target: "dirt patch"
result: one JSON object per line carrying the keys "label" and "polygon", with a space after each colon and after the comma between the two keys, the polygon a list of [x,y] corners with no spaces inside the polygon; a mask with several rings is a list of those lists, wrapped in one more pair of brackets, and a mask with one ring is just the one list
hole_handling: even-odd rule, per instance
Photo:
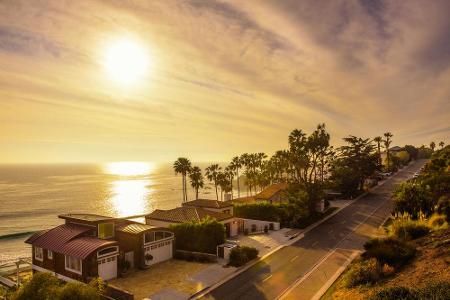
{"label": "dirt patch", "polygon": [[327,295],[326,299],[343,299],[350,300],[363,299],[374,292],[382,288],[397,286],[401,286],[418,288],[423,287],[432,282],[445,281],[450,282],[450,250],[450,229],[435,232],[414,242],[417,247],[417,254],[413,261],[403,268],[390,278],[385,279],[371,286],[366,286],[348,289],[342,286],[341,277],[336,283],[332,295]]}
{"label": "dirt patch", "polygon": [[171,288],[180,292],[191,294],[201,289],[193,282],[188,281],[187,279],[212,264],[192,262],[190,262],[172,259],[152,266],[146,270],[135,270],[125,275],[124,277],[115,279],[110,281],[109,284],[121,289],[128,291],[134,294],[136,300],[142,299],[151,295],[165,288]]}

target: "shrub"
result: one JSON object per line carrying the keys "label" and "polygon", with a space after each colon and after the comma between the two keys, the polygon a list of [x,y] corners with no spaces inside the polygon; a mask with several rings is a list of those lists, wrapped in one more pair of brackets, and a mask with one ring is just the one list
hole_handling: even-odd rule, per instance
{"label": "shrub", "polygon": [[259,252],[256,248],[244,246],[240,246],[233,248],[230,253],[229,264],[231,266],[238,267],[246,264],[247,262],[252,260],[256,258]]}
{"label": "shrub", "polygon": [[437,209],[438,213],[442,214],[446,216],[446,221],[449,222],[450,222],[450,195],[444,195],[439,198],[437,205]]}
{"label": "shrub", "polygon": [[418,298],[422,300],[422,299],[445,300],[450,299],[450,283],[448,282],[439,282],[437,283],[432,283],[417,291],[418,297]]}
{"label": "shrub", "polygon": [[30,281],[21,286],[11,297],[11,299],[18,300],[98,300],[102,299],[100,293],[104,292],[104,282],[100,279],[95,279],[90,282],[89,285],[79,282],[72,282],[64,284],[56,277],[48,273],[35,273]]}
{"label": "shrub", "polygon": [[225,239],[225,229],[224,225],[208,217],[199,222],[190,222],[172,225],[169,228],[173,230],[176,238],[176,249],[189,251],[215,254],[217,246],[224,243]]}
{"label": "shrub", "polygon": [[430,232],[430,228],[425,222],[421,221],[416,221],[406,218],[399,217],[394,219],[388,228],[391,235],[397,238],[405,240],[412,240],[424,236]]}
{"label": "shrub", "polygon": [[59,300],[100,300],[101,296],[94,287],[85,284],[80,282],[70,282],[65,284],[60,293]]}
{"label": "shrub", "polygon": [[394,192],[393,202],[394,206],[394,212],[402,214],[406,213],[410,215],[413,219],[417,219],[422,212],[427,216],[431,215],[434,210],[434,204],[432,200],[429,196],[429,192],[427,188],[423,185],[418,183],[408,182],[399,185]]}
{"label": "shrub", "polygon": [[58,299],[61,285],[60,281],[54,276],[48,273],[37,273],[33,275],[30,281],[21,286],[17,291],[12,297],[12,299],[17,300],[25,300]]}
{"label": "shrub", "polygon": [[446,216],[443,215],[433,214],[429,220],[428,219],[428,224],[431,228],[436,229],[444,229],[448,227]]}
{"label": "shrub", "polygon": [[393,275],[395,272],[395,268],[387,264],[384,264],[382,267],[381,272],[383,276],[387,277]]}
{"label": "shrub", "polygon": [[379,280],[381,271],[380,266],[378,262],[375,258],[372,258],[368,260],[362,260],[357,262],[353,264],[350,268],[345,274],[343,278],[343,282],[346,287],[353,287],[358,285],[374,283]]}
{"label": "shrub", "polygon": [[432,283],[422,288],[418,289],[412,289],[405,287],[400,286],[385,288],[378,291],[368,298],[368,300],[409,300],[445,300],[450,299],[450,282],[439,282],[437,283]]}
{"label": "shrub", "polygon": [[418,299],[414,292],[410,289],[406,287],[396,286],[394,287],[387,288],[377,291],[375,294],[368,298],[368,300],[418,300]]}
{"label": "shrub", "polygon": [[280,221],[280,208],[278,205],[264,202],[256,203],[236,205],[233,210],[235,216],[238,217],[250,219],[269,221],[273,221],[277,222]]}
{"label": "shrub", "polygon": [[379,239],[378,238],[370,240],[363,245],[366,251],[363,256],[367,258],[375,258],[382,264],[386,263],[392,266],[401,266],[405,264],[414,257],[415,253],[415,248],[411,245],[403,241],[392,237],[387,238]]}

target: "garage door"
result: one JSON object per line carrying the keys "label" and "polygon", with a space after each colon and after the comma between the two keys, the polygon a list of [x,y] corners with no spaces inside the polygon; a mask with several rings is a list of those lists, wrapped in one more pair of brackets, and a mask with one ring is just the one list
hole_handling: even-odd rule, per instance
{"label": "garage door", "polygon": [[151,256],[151,260],[145,260],[145,264],[148,265],[152,265],[172,258],[172,251],[173,247],[172,242],[174,240],[169,240],[158,243],[146,248],[145,254],[150,254]]}
{"label": "garage door", "polygon": [[108,280],[117,277],[117,257],[115,256],[110,256],[112,257],[103,258],[98,260],[98,276],[104,280]]}

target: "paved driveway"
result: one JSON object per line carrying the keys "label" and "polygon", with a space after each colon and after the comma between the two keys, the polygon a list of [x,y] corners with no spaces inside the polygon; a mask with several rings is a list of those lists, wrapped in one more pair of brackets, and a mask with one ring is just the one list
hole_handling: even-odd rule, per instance
{"label": "paved driveway", "polygon": [[[418,161],[403,169],[368,195],[351,204],[340,211],[335,215],[307,233],[303,239],[274,253],[247,270],[204,296],[205,299],[275,299],[290,292],[293,299],[309,299],[321,288],[320,284],[308,292],[296,284],[312,271],[311,270],[328,256],[332,255],[338,249],[343,249],[337,253],[348,257],[346,250],[360,249],[364,241],[368,238],[369,232],[365,232],[364,226],[378,227],[390,213],[390,197],[395,185],[411,177],[413,173],[419,170],[425,161]],[[337,259],[344,261],[340,255]]]}

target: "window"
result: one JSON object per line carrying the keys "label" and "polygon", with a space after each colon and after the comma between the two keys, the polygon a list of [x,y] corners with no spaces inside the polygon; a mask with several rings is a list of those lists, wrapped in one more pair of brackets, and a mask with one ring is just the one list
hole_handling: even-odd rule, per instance
{"label": "window", "polygon": [[43,261],[43,249],[39,247],[35,247],[35,253],[34,251],[35,257],[35,259],[39,261]]}
{"label": "window", "polygon": [[114,237],[114,223],[100,223],[102,224],[98,224],[98,237],[102,239],[106,239]]}
{"label": "window", "polygon": [[101,250],[97,252],[97,257],[100,257],[111,254],[118,252],[118,247],[116,246],[112,246],[114,247],[109,247]]}
{"label": "window", "polygon": [[53,259],[53,252],[51,250],[47,250],[47,253],[48,259]]}
{"label": "window", "polygon": [[76,258],[71,256],[66,255],[65,258],[65,269],[78,274],[82,274],[82,263],[81,259]]}
{"label": "window", "polygon": [[164,232],[164,238],[168,238],[173,236],[174,235],[170,232]]}
{"label": "window", "polygon": [[145,238],[144,243],[147,243],[145,244],[155,241],[154,232],[147,232],[149,233],[145,233],[144,238]]}
{"label": "window", "polygon": [[158,232],[155,232],[155,241],[160,240],[164,238],[164,232],[160,231],[156,231]]}

